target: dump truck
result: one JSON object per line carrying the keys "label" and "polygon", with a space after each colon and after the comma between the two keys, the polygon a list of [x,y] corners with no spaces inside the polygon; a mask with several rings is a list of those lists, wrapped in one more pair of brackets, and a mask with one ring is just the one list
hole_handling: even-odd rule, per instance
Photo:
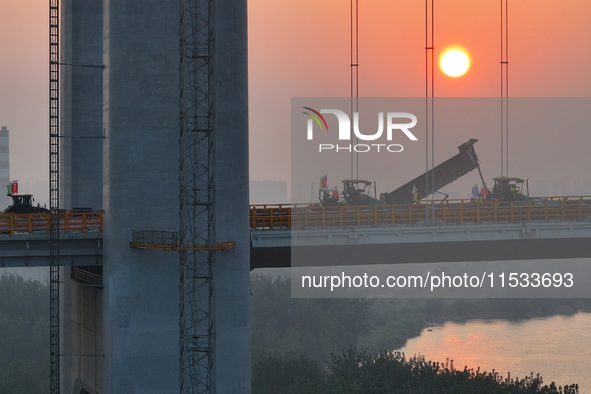
{"label": "dump truck", "polygon": [[417,177],[389,193],[382,193],[380,199],[389,205],[400,204],[411,204],[415,202],[415,198],[412,194],[416,193],[416,201],[420,200],[436,192],[440,189],[451,183],[475,169],[478,169],[482,183],[485,184],[480,168],[478,159],[473,145],[479,140],[475,139],[471,139],[458,147],[460,152],[456,155],[432,169]]}
{"label": "dump truck", "polygon": [[[389,205],[402,204],[412,204],[434,193],[438,193],[440,188],[442,188],[475,169],[478,169],[481,180],[485,184],[474,147],[478,139],[471,139],[458,147],[459,153],[431,170],[417,177],[391,192],[382,193],[378,199],[375,192],[375,183],[365,180],[343,180],[342,201],[334,197],[332,189],[320,189],[320,204],[324,206],[337,205],[370,205],[385,204]],[[371,184],[374,189],[374,197],[371,196]]]}

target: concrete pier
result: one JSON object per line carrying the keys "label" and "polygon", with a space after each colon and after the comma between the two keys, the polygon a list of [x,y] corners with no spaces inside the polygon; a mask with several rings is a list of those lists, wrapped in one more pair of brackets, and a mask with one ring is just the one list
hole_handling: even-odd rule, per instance
{"label": "concrete pier", "polygon": [[[103,69],[102,33],[103,29],[102,2],[93,0],[61,0],[61,15],[60,118],[60,206],[64,209],[81,208],[102,209],[103,159],[103,101],[102,97]],[[104,359],[102,313],[102,288],[92,287],[71,279],[71,268],[65,267],[60,270],[60,308],[61,380],[61,392],[66,394],[85,392],[96,393],[103,392],[103,363]],[[63,263],[70,259],[62,255]],[[62,254],[67,252],[62,247]]]}
{"label": "concrete pier", "polygon": [[130,249],[132,230],[153,229],[174,231],[178,230],[178,95],[178,60],[179,2],[175,0],[104,0],[104,60],[105,66],[103,91],[105,144],[104,149],[104,196],[103,205],[105,210],[103,268],[104,281],[103,300],[105,364],[104,379],[104,393],[173,393],[179,390],[179,362],[178,253]]}
{"label": "concrete pier", "polygon": [[62,14],[61,55],[60,80],[61,85],[60,108],[60,143],[60,206],[67,209],[80,208],[102,209],[103,116],[102,82],[103,73],[102,32],[103,27],[102,10],[102,2],[94,0],[63,0],[61,8]]}
{"label": "concrete pier", "polygon": [[[64,268],[61,273],[64,282],[61,295],[62,329],[62,392],[67,393],[173,393],[179,391],[179,253],[130,248],[132,230],[155,230],[178,231],[179,189],[179,0],[65,0],[62,5],[62,116],[61,207],[104,209],[104,226],[102,246],[103,287],[90,286],[70,278],[70,268]],[[214,158],[216,191],[215,222],[218,241],[235,241],[236,249],[217,253],[214,271],[213,315],[215,322],[214,355],[214,388],[219,393],[250,393],[249,255],[250,251],[248,207],[248,118],[246,1],[219,0],[215,2],[213,77],[215,148]]]}
{"label": "concrete pier", "polygon": [[236,248],[228,252],[217,253],[214,275],[214,298],[216,338],[215,345],[215,387],[217,393],[250,393],[250,269],[249,260],[250,250],[248,204],[248,118],[247,53],[247,5],[245,0],[219,0],[214,2],[214,34],[215,38],[213,62],[214,83],[213,87],[214,107],[216,204],[215,208],[216,232],[219,241],[236,241]]}

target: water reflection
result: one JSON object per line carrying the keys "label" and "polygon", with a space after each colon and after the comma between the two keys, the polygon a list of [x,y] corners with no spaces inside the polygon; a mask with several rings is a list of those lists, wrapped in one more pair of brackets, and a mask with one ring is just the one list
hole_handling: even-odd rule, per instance
{"label": "water reflection", "polygon": [[429,360],[445,362],[447,357],[453,359],[455,369],[462,369],[465,365],[476,370],[479,366],[482,371],[492,371],[493,368],[504,376],[510,371],[512,377],[523,377],[532,373],[540,373],[543,377],[545,385],[553,381],[562,386],[578,382],[581,393],[591,393],[591,358],[588,354],[591,350],[591,313],[579,313],[572,316],[558,316],[515,322],[499,320],[485,320],[472,321],[464,324],[450,323],[424,330],[419,337],[409,340],[406,346],[400,350],[408,356],[419,354],[423,355]]}

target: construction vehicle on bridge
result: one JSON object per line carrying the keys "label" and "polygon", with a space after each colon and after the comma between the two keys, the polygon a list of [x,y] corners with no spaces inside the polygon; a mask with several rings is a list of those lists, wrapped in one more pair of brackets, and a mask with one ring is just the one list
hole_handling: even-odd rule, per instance
{"label": "construction vehicle on bridge", "polygon": [[424,198],[438,191],[442,188],[451,183],[475,169],[478,169],[483,185],[485,184],[480,168],[478,159],[473,145],[479,140],[475,139],[470,140],[459,146],[459,153],[446,161],[440,164],[433,169],[417,177],[391,192],[382,194],[380,199],[389,205],[400,204],[411,204]]}
{"label": "construction vehicle on bridge", "polygon": [[[320,188],[319,192],[320,206],[352,205],[379,205],[384,204],[389,205],[414,204],[434,193],[443,194],[447,199],[447,194],[440,192],[439,190],[477,168],[483,185],[483,200],[516,201],[530,200],[527,180],[513,177],[499,177],[493,178],[495,183],[491,193],[489,192],[481,172],[477,155],[474,148],[477,139],[471,139],[458,147],[460,152],[451,158],[394,190],[390,192],[383,193],[377,198],[375,182],[364,180],[343,180],[343,186],[342,199],[339,199],[339,194],[336,189]],[[474,198],[479,197],[477,192]]]}
{"label": "construction vehicle on bridge", "polygon": [[39,213],[50,213],[50,211],[43,207],[33,205],[34,199],[31,194],[15,194],[9,193],[8,196],[12,198],[12,204],[2,212],[5,213],[24,214]]}
{"label": "construction vehicle on bridge", "polygon": [[[533,200],[533,198],[529,197],[529,192],[528,181],[520,178],[510,177],[499,177],[492,179],[496,182],[493,188],[492,193],[495,199],[499,201],[522,201]],[[526,194],[523,194],[525,190]]]}
{"label": "construction vehicle on bridge", "polygon": [[[320,188],[320,204],[324,206],[347,205],[372,205],[385,204],[389,205],[404,204],[412,204],[434,193],[440,193],[439,189],[453,182],[459,178],[477,168],[484,186],[485,183],[479,165],[478,158],[474,149],[474,144],[479,140],[471,139],[458,147],[460,153],[440,164],[433,169],[417,177],[391,192],[382,193],[378,199],[375,192],[375,183],[365,180],[343,180],[342,201],[335,196],[334,189]],[[371,195],[372,183],[374,194],[373,198]]]}
{"label": "construction vehicle on bridge", "polygon": [[[367,180],[355,179],[342,180],[343,186],[343,190],[340,194],[342,198],[340,198],[339,193],[336,187],[331,189],[322,186],[319,190],[319,198],[321,206],[357,205],[381,205],[385,203],[377,198],[376,197],[376,183]],[[372,194],[372,184],[373,186],[373,197]]]}

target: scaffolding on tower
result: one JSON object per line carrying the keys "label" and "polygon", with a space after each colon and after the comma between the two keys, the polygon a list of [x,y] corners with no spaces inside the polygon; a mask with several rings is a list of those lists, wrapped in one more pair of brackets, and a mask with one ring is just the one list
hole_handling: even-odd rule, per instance
{"label": "scaffolding on tower", "polygon": [[179,248],[180,272],[180,393],[215,393],[213,385],[214,341],[214,317],[212,311],[213,283],[213,268],[216,250],[213,207],[215,195],[213,160],[214,133],[213,126],[214,112],[212,94],[212,53],[213,47],[212,0],[182,0],[180,14],[180,140],[180,187],[179,200],[180,208],[178,241],[180,245],[203,245],[196,249]]}

